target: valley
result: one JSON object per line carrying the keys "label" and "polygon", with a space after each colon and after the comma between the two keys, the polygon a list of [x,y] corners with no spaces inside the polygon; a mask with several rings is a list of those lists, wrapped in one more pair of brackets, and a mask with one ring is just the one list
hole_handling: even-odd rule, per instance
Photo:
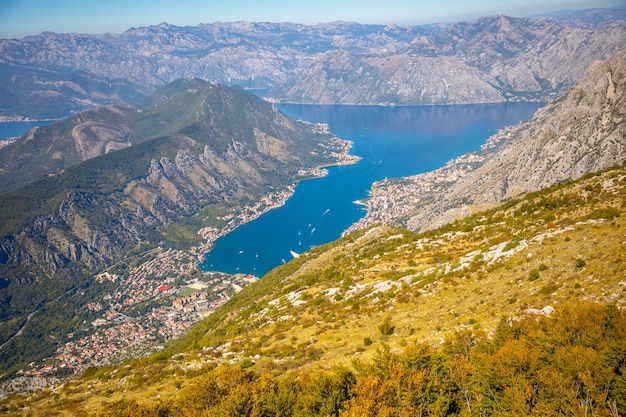
{"label": "valley", "polygon": [[[291,195],[295,182],[323,174],[319,166],[350,163],[355,159],[349,155],[350,143],[333,137],[323,125],[308,124],[287,118],[272,105],[240,89],[226,87],[200,80],[182,80],[158,91],[146,107],[136,109],[113,107],[95,109],[30,131],[10,146],[0,149],[0,159],[6,161],[0,183],[11,191],[0,195],[0,235],[0,268],[3,278],[0,305],[3,322],[0,332],[3,343],[14,335],[31,312],[39,310],[24,329],[24,333],[0,350],[0,361],[4,370],[13,373],[28,368],[35,372],[51,365],[47,361],[60,348],[97,328],[83,324],[112,318],[103,316],[108,308],[90,308],[117,294],[114,282],[95,279],[102,272],[127,260],[127,289],[138,284],[136,297],[129,291],[119,301],[125,309],[141,308],[143,316],[159,305],[153,292],[158,285],[154,273],[149,274],[152,279],[140,284],[132,265],[144,253],[159,248],[180,267],[182,263],[174,257],[181,253],[190,270],[196,271],[199,257],[216,238],[283,202]],[[187,318],[160,337],[154,329],[169,319],[164,311],[145,333],[161,339],[173,337],[191,324]],[[33,337],[41,341],[37,346],[29,342]],[[172,281],[180,272],[171,270]],[[82,363],[94,355],[85,354]],[[119,148],[110,143],[126,143]],[[28,184],[21,186],[16,178]]]}

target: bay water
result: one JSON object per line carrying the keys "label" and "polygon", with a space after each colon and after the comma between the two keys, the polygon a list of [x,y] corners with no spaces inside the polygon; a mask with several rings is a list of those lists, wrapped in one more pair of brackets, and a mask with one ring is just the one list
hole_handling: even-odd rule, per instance
{"label": "bay water", "polygon": [[337,240],[345,229],[365,215],[364,207],[354,202],[366,198],[373,182],[384,179],[412,175],[437,169],[449,160],[468,152],[479,149],[486,139],[503,127],[529,119],[541,103],[501,103],[499,104],[399,107],[368,106],[280,104],[279,108],[289,116],[315,123],[327,123],[332,133],[339,137],[355,142],[350,153],[363,157],[361,161],[353,165],[330,167],[328,176],[299,183],[292,197],[282,206],[266,213],[255,220],[245,224],[217,240],[202,266],[203,270],[250,274],[260,277],[275,267],[316,246]]}
{"label": "bay water", "polygon": [[33,127],[47,125],[52,121],[46,120],[41,121],[22,121],[0,122],[0,139],[14,138],[22,135]]}

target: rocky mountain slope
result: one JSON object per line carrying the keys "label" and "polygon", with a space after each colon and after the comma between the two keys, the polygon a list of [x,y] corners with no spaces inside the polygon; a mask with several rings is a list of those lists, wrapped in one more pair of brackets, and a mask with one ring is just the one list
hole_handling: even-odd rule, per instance
{"label": "rocky mountain slope", "polygon": [[510,100],[550,100],[554,94],[565,91],[574,84],[593,61],[610,57],[623,46],[626,34],[623,22],[597,26],[593,30],[563,25],[548,19],[525,19],[494,16],[479,19],[475,22],[454,24],[440,33],[415,37],[403,50],[382,55],[353,54],[347,51],[330,51],[316,57],[312,65],[299,71],[296,76],[271,91],[279,100],[296,102],[361,104],[370,103],[415,105],[499,102]]}
{"label": "rocky mountain slope", "polygon": [[[205,81],[183,79],[161,88],[148,98],[138,107],[110,106],[97,108],[43,127],[34,128],[13,144],[0,150],[0,192],[11,191],[46,176],[55,175],[84,161],[158,138],[180,134],[209,143],[211,152],[216,152],[222,158],[234,139],[246,140],[245,147],[250,146],[263,157],[285,164],[295,161],[290,152],[309,151],[306,146],[302,149],[294,149],[292,143],[282,143],[293,140],[288,132],[294,131],[297,137],[302,137],[306,131],[302,124],[295,124],[270,105],[237,88],[228,90]],[[248,169],[250,183],[261,174]],[[239,159],[244,150],[234,151]],[[276,140],[277,131],[281,131],[280,140]],[[256,125],[265,125],[267,132]],[[207,154],[208,161],[214,155]]]}
{"label": "rocky mountain slope", "polygon": [[[203,242],[197,231],[205,226],[220,227],[226,221],[219,219],[237,214],[243,207],[255,205],[261,198],[280,191],[287,192],[298,180],[311,177],[318,166],[336,163],[346,144],[325,131],[324,127],[299,122],[285,116],[271,104],[239,88],[227,87],[195,79],[184,79],[159,89],[141,108],[110,107],[89,111],[29,133],[1,150],[14,163],[6,165],[2,184],[8,184],[16,176],[38,168],[39,179],[0,195],[0,316],[3,320],[2,337],[9,336],[11,326],[22,324],[28,314],[38,312],[29,325],[29,337],[19,338],[29,346],[48,331],[53,331],[57,340],[73,330],[69,322],[78,312],[78,305],[97,291],[92,275],[131,255],[162,245],[169,247]],[[0,361],[4,368],[24,359],[24,349],[14,345],[0,349]],[[62,300],[63,307],[46,305],[54,299]],[[40,352],[51,346],[47,338],[40,346]]]}
{"label": "rocky mountain slope", "polygon": [[[408,27],[373,25],[339,22],[310,26],[287,23],[251,23],[245,22],[202,24],[195,27],[178,27],[166,24],[141,28],[133,28],[121,34],[88,35],[44,33],[19,40],[11,39],[0,40],[0,63],[12,67],[19,79],[21,72],[41,68],[57,72],[84,71],[101,77],[122,78],[134,83],[162,85],[180,78],[194,77],[268,91],[270,96],[280,101],[314,103],[372,104],[434,104],[494,102],[512,100],[547,100],[571,87],[593,61],[609,59],[623,44],[626,36],[625,10],[599,10],[574,13],[560,18],[513,18],[502,16],[485,17],[473,22],[461,22],[450,26],[440,25]],[[2,110],[5,115],[17,112],[25,114],[32,110],[8,106]],[[14,88],[12,79],[5,77],[0,87],[8,91]]]}
{"label": "rocky mountain slope", "polygon": [[400,224],[415,230],[436,227],[531,191],[535,191],[598,170],[626,161],[626,55],[620,53],[609,61],[592,63],[577,85],[566,95],[542,108],[526,123],[508,129],[491,138],[481,151],[461,157],[439,170],[402,179],[390,180],[375,184],[368,202],[368,216],[356,228],[378,222]]}
{"label": "rocky mountain slope", "polygon": [[[11,145],[1,150],[6,157],[4,188],[8,188],[14,175],[24,175],[39,165],[38,175],[44,178],[24,185],[0,196],[2,207],[2,261],[7,266],[36,265],[52,273],[66,263],[76,262],[90,270],[109,263],[146,238],[147,229],[161,228],[183,216],[192,216],[208,205],[243,199],[251,200],[273,188],[289,185],[299,178],[298,172],[336,160],[330,154],[330,134],[316,132],[314,126],[290,120],[270,104],[240,89],[228,88],[198,80],[183,80],[158,91],[146,107],[134,109],[102,108],[30,132]],[[40,204],[21,204],[30,200]]]}
{"label": "rocky mountain slope", "polygon": [[130,146],[129,136],[134,122],[134,109],[118,106],[108,106],[89,110],[73,117],[41,127],[33,128],[12,145],[0,150],[0,193],[11,191],[40,179],[47,175],[58,173],[69,167],[98,156]]}

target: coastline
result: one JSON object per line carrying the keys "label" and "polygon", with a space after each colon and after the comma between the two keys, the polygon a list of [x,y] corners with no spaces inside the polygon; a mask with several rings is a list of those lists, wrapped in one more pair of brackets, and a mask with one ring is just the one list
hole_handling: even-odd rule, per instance
{"label": "coastline", "polygon": [[57,120],[61,120],[59,119],[33,119],[23,116],[6,116],[0,115],[0,123],[21,122],[51,122]]}
{"label": "coastline", "polygon": [[330,167],[354,164],[361,160],[360,156],[349,154],[354,142],[347,140],[334,137],[330,139],[335,143],[341,145],[341,152],[334,152],[330,154],[337,159],[335,163],[324,164],[308,170],[303,169],[299,170],[298,174],[301,178],[284,189],[264,196],[253,206],[244,207],[238,216],[226,217],[222,217],[221,220],[229,220],[225,226],[220,228],[214,227],[206,227],[199,230],[198,233],[205,241],[202,245],[194,246],[190,250],[198,259],[200,263],[204,261],[205,255],[210,252],[213,248],[215,241],[242,226],[277,208],[282,207],[294,193],[299,182],[322,178],[328,175],[328,170],[324,169]]}
{"label": "coastline", "polygon": [[434,170],[409,176],[377,181],[373,183],[366,198],[353,202],[364,207],[366,215],[342,232],[343,237],[353,232],[365,229],[376,224],[392,225],[399,227],[407,226],[396,221],[414,214],[422,203],[456,182],[482,165],[491,154],[493,150],[512,136],[514,132],[523,127],[524,122],[504,127],[486,139],[479,150],[466,153],[448,161],[442,166]]}

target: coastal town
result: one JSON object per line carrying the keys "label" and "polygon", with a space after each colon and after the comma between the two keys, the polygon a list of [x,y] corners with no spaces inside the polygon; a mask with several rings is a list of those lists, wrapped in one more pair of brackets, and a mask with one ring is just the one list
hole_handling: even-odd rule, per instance
{"label": "coastal town", "polygon": [[117,286],[114,292],[103,295],[102,300],[89,303],[85,308],[99,316],[90,323],[87,329],[67,334],[67,339],[57,350],[55,357],[38,363],[31,363],[29,368],[18,371],[18,376],[40,376],[67,369],[73,373],[81,371],[90,366],[107,365],[129,358],[154,352],[161,348],[164,342],[176,337],[229,300],[233,295],[259,278],[244,274],[233,275],[199,271],[198,258],[190,251],[168,249],[159,251],[151,260],[140,264],[121,274],[106,272],[100,274],[95,278],[102,283],[108,282]]}
{"label": "coastal town", "polygon": [[358,230],[362,230],[376,224],[399,225],[398,220],[405,219],[414,214],[417,206],[423,201],[431,197],[445,187],[449,186],[474,170],[484,162],[488,152],[511,137],[512,135],[522,125],[518,124],[504,128],[487,140],[478,151],[465,154],[447,162],[444,166],[436,170],[407,177],[392,179],[386,179],[374,183],[371,188],[367,199],[355,203],[366,206],[367,215],[344,231],[344,235]]}

